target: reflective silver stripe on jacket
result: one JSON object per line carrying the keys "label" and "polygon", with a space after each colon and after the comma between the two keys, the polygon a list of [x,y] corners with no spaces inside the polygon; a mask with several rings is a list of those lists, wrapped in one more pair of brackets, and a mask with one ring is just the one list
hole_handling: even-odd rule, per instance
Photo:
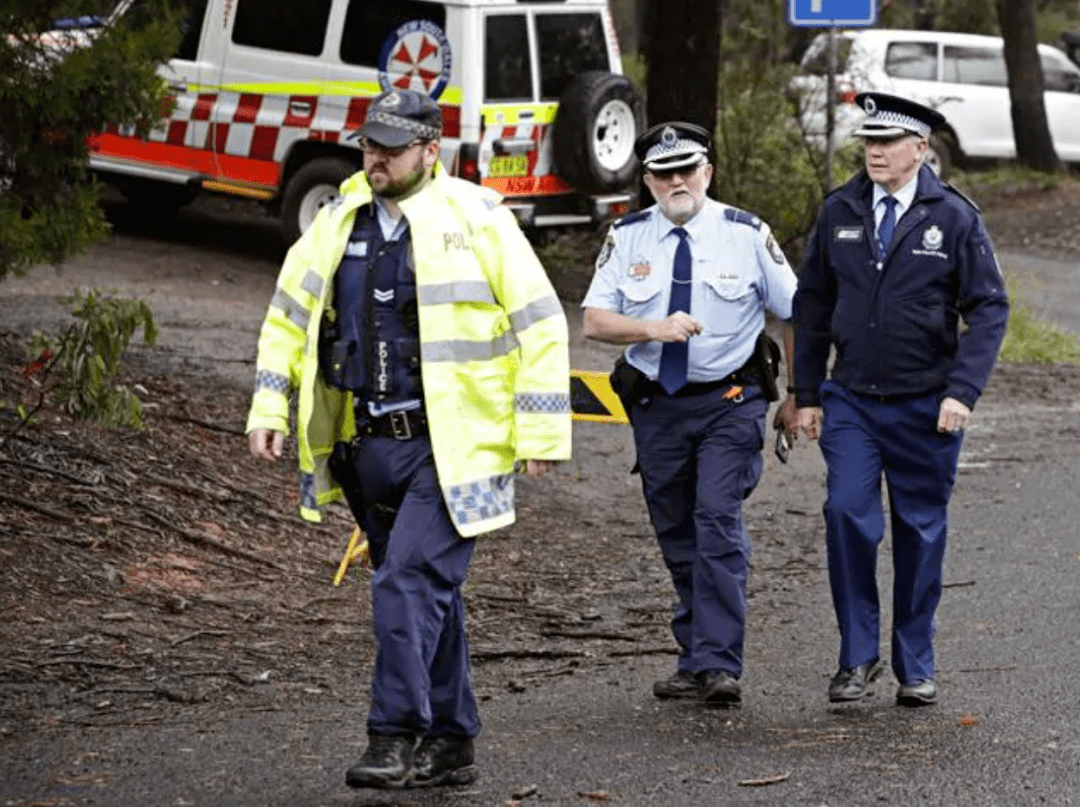
{"label": "reflective silver stripe on jacket", "polygon": [[453,362],[484,361],[505,355],[517,348],[519,343],[514,333],[509,331],[487,342],[459,340],[435,341],[423,344],[421,349],[424,362]]}
{"label": "reflective silver stripe on jacket", "polygon": [[543,320],[556,316],[561,316],[563,312],[557,297],[552,295],[532,302],[509,315],[509,320],[514,331],[519,332],[525,330],[532,325]]}
{"label": "reflective silver stripe on jacket", "polygon": [[417,287],[417,296],[419,305],[436,305],[475,301],[490,304],[496,303],[492,290],[486,281],[459,281],[450,283],[425,285]]}
{"label": "reflective silver stripe on jacket", "polygon": [[270,305],[281,310],[289,321],[298,327],[301,331],[306,331],[310,316],[310,311],[299,303],[290,295],[279,287],[271,299]]}
{"label": "reflective silver stripe on jacket", "polygon": [[323,280],[314,270],[308,270],[302,280],[300,285],[301,289],[316,298],[321,297],[323,286]]}
{"label": "reflective silver stripe on jacket", "polygon": [[570,412],[570,395],[562,393],[520,393],[515,396],[515,413],[564,414]]}
{"label": "reflective silver stripe on jacket", "polygon": [[513,510],[514,495],[513,474],[502,474],[464,484],[450,486],[444,489],[444,498],[453,520],[457,525],[464,525],[497,517]]}

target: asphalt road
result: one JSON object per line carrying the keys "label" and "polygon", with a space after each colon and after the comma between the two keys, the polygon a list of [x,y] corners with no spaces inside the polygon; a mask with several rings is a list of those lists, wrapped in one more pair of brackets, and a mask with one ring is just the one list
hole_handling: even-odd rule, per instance
{"label": "asphalt road", "polygon": [[[480,679],[484,730],[477,745],[482,779],[469,789],[386,793],[348,790],[342,772],[356,759],[363,742],[362,710],[325,705],[218,716],[178,708],[174,720],[112,728],[56,726],[0,738],[0,803],[5,807],[207,805],[309,807],[328,805],[616,805],[649,807],[731,805],[1068,805],[1080,802],[1080,699],[1073,676],[1080,665],[1080,536],[1075,525],[1075,491],[1080,452],[1080,373],[1063,373],[1051,385],[1039,369],[996,374],[967,435],[951,517],[951,538],[937,644],[941,703],[918,711],[894,706],[895,681],[886,675],[871,699],[839,708],[829,705],[824,693],[835,666],[836,635],[827,588],[820,521],[824,469],[816,446],[799,443],[786,467],[767,457],[765,478],[746,508],[755,546],[743,706],[729,711],[656,701],[650,684],[671,671],[671,655],[615,657],[579,676],[566,671],[517,692]],[[235,315],[253,305],[249,289],[273,285],[266,257],[225,253],[220,264],[197,267],[213,306],[235,301],[218,317],[222,344],[249,330]],[[1071,280],[1068,265],[1010,255],[1001,257],[1045,284],[1044,312],[1057,312],[1063,325],[1080,334],[1076,310],[1056,307]],[[552,508],[580,494],[579,477],[605,473],[600,456],[577,456],[575,473],[558,475],[527,504]],[[625,433],[613,440],[606,425],[576,424],[578,444],[606,440],[620,463],[630,458]],[[19,304],[5,306],[5,318],[43,292],[30,277],[0,290]],[[180,309],[173,277],[167,272],[148,280],[165,311]],[[879,575],[887,627],[890,574],[886,539]],[[797,528],[812,538],[798,547],[770,540],[773,533]],[[603,356],[577,339],[574,365],[593,366]],[[174,244],[158,241],[153,266],[168,264]],[[1048,394],[1018,395],[1016,386],[1045,382]],[[627,507],[639,507],[639,491],[626,479]],[[182,334],[180,319],[163,323]],[[242,375],[252,369],[236,357]]]}

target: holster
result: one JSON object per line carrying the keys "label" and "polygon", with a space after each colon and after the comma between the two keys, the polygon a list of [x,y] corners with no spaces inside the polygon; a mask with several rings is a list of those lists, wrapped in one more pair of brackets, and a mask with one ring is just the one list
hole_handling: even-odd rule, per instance
{"label": "holster", "polygon": [[339,442],[335,445],[328,463],[330,474],[341,488],[354,517],[360,524],[366,509],[364,503],[360,479],[356,471],[352,454],[352,445],[347,442]]}
{"label": "holster", "polygon": [[758,335],[755,345],[753,363],[759,377],[762,392],[767,401],[772,402],[779,400],[779,390],[777,382],[780,368],[781,352],[779,345],[764,330]]}
{"label": "holster", "polygon": [[632,418],[633,403],[637,398],[637,393],[640,382],[644,376],[641,372],[627,362],[624,355],[620,355],[616,361],[609,377],[611,387],[619,399],[628,418]]}

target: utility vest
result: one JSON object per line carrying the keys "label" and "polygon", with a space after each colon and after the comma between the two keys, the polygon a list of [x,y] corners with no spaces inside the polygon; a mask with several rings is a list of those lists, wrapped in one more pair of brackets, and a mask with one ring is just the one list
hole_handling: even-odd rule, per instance
{"label": "utility vest", "polygon": [[422,398],[416,282],[408,227],[397,240],[385,240],[372,204],[359,209],[343,258],[334,276],[334,303],[324,316],[320,331],[319,358],[323,375],[329,385],[353,393],[356,402],[389,405]]}

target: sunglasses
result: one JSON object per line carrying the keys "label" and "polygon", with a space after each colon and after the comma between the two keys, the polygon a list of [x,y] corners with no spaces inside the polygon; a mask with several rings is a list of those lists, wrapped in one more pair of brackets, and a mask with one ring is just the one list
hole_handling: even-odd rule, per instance
{"label": "sunglasses", "polygon": [[386,155],[392,158],[400,156],[417,144],[422,144],[427,142],[421,139],[414,140],[402,146],[396,147],[388,147],[377,143],[365,137],[361,137],[358,141],[360,149],[366,152],[378,152]]}

